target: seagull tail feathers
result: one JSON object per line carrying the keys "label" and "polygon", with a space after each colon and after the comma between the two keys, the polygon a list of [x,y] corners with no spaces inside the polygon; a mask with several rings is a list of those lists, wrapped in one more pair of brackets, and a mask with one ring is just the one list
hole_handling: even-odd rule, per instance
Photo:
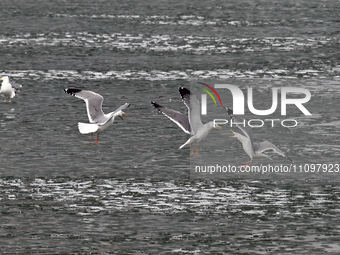
{"label": "seagull tail feathers", "polygon": [[79,122],[78,125],[79,132],[82,134],[87,134],[96,132],[98,130],[98,126],[97,124],[83,123]]}

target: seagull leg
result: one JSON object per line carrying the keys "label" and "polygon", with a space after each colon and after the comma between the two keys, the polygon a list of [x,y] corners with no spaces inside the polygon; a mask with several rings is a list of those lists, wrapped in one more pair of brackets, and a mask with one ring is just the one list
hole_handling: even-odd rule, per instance
{"label": "seagull leg", "polygon": [[191,154],[192,157],[194,155],[193,151],[192,144],[190,144]]}
{"label": "seagull leg", "polygon": [[196,154],[195,152],[196,156],[200,155],[198,153],[197,144],[196,142]]}
{"label": "seagull leg", "polygon": [[100,132],[97,133],[97,138],[95,142],[96,142],[97,146],[99,143],[99,136]]}
{"label": "seagull leg", "polygon": [[245,165],[250,166],[253,160],[251,158],[251,160],[245,163],[242,163],[242,165]]}
{"label": "seagull leg", "polygon": [[91,133],[90,137],[91,141],[93,137],[93,133]]}

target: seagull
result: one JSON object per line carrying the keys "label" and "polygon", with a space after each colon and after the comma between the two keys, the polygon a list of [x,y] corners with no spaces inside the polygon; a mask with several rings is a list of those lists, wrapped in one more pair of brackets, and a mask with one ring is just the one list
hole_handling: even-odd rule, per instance
{"label": "seagull", "polygon": [[250,166],[252,162],[254,157],[263,157],[271,159],[270,157],[263,153],[266,151],[271,150],[280,155],[284,157],[293,163],[294,163],[285,153],[276,146],[269,141],[257,142],[253,142],[253,133],[251,128],[248,124],[243,117],[237,115],[233,115],[233,110],[225,106],[225,109],[233,121],[236,125],[244,134],[243,135],[232,130],[233,136],[228,136],[232,138],[236,138],[242,143],[245,153],[250,157],[250,161],[242,164],[243,165]]}
{"label": "seagull", "polygon": [[82,134],[87,134],[91,133],[90,139],[92,139],[93,132],[97,132],[96,144],[99,144],[99,136],[100,132],[104,130],[113,124],[115,117],[120,117],[123,121],[123,114],[127,114],[122,111],[131,105],[128,103],[126,103],[114,111],[106,114],[102,111],[102,105],[104,98],[100,95],[94,92],[87,90],[83,90],[75,88],[65,88],[64,92],[71,95],[84,100],[86,104],[86,107],[89,120],[90,123],[83,123],[79,122],[78,125],[79,132]]}
{"label": "seagull", "polygon": [[221,130],[222,128],[212,121],[203,125],[200,115],[200,106],[197,97],[184,87],[178,88],[184,103],[188,109],[188,117],[183,114],[179,112],[160,105],[152,101],[151,103],[159,112],[163,114],[178,125],[184,132],[192,136],[186,142],[178,148],[181,149],[186,146],[190,144],[191,150],[191,155],[194,155],[193,151],[192,144],[196,144],[196,156],[198,156],[198,152],[197,145],[200,141],[206,137],[210,131],[215,128]]}
{"label": "seagull", "polygon": [[18,90],[23,86],[19,84],[12,81],[13,82],[9,82],[9,77],[7,76],[5,76],[0,79],[1,81],[2,79],[2,83],[1,87],[0,92],[5,98],[4,102],[7,102],[7,98],[9,103],[11,100],[15,95]]}

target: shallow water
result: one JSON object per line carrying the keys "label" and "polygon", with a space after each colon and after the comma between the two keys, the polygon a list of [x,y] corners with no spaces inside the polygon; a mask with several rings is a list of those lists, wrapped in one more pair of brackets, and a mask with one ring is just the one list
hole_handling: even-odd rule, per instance
{"label": "shallow water", "polygon": [[[1,150],[0,165],[0,247],[3,254],[53,253],[144,254],[339,254],[339,171],[318,172],[304,169],[302,173],[238,174],[224,175],[217,180],[208,176],[194,176],[190,170],[190,165],[209,159],[221,164],[239,165],[248,160],[239,142],[228,138],[230,127],[212,131],[207,140],[199,146],[200,157],[189,157],[189,149],[177,149],[189,138],[176,125],[152,108],[151,100],[180,111],[186,111],[178,92],[178,86],[190,87],[195,81],[215,82],[220,81],[239,86],[243,91],[252,86],[260,103],[258,107],[269,107],[272,87],[290,87],[307,88],[313,96],[306,106],[313,116],[304,116],[297,108],[290,108],[287,117],[298,121],[298,126],[293,128],[282,127],[254,129],[256,141],[270,140],[288,154],[298,165],[315,164],[339,164],[339,40],[338,1],[254,1],[204,2],[175,1],[171,3],[148,1],[101,2],[85,1],[3,1],[0,31],[0,76],[7,75],[24,86],[12,103],[0,103]],[[98,147],[87,135],[78,134],[77,123],[87,121],[84,102],[64,93],[63,89],[71,86],[93,90],[104,96],[104,112],[109,112],[125,102],[131,103],[126,116],[101,134]],[[225,114],[221,108],[215,108],[209,101],[209,115],[203,117],[203,121]],[[273,155],[273,160],[257,160],[254,164],[291,164],[283,158]],[[278,110],[270,117],[283,119]],[[226,98],[222,98],[229,105],[233,104]],[[254,118],[248,111],[246,118]]]}

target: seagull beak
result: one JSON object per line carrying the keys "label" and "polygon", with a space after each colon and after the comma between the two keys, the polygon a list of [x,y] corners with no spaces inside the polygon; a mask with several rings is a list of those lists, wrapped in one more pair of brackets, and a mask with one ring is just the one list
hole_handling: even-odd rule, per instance
{"label": "seagull beak", "polygon": [[218,126],[216,126],[216,129],[221,130],[222,130],[222,127]]}
{"label": "seagull beak", "polygon": [[[123,116],[120,116],[121,119],[124,120]],[[123,114],[126,114],[124,111]]]}
{"label": "seagull beak", "polygon": [[[235,135],[231,136],[227,136],[230,138],[235,138]],[[234,131],[232,130],[231,131],[234,135]]]}

